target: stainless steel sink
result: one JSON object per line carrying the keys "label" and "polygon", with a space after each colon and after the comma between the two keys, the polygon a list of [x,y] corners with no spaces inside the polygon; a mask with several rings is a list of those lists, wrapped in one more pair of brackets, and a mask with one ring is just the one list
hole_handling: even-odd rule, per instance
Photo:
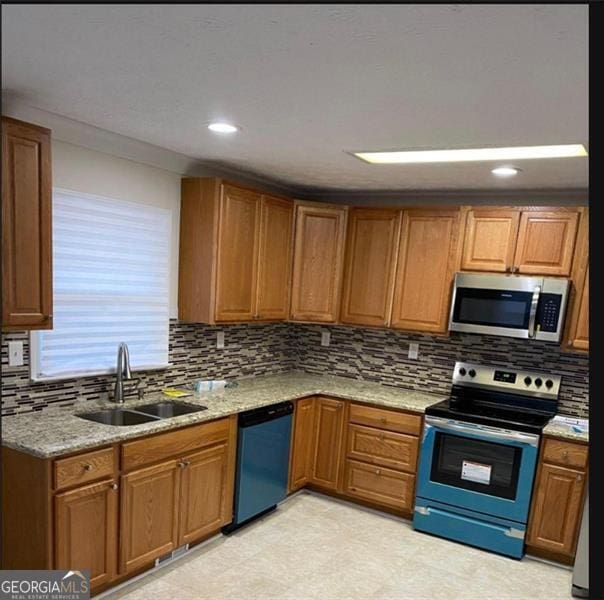
{"label": "stainless steel sink", "polygon": [[103,424],[117,426],[129,426],[136,425],[158,420],[158,418],[148,414],[144,414],[130,410],[115,408],[96,412],[77,414],[78,417],[91,421]]}
{"label": "stainless steel sink", "polygon": [[162,418],[169,418],[202,411],[207,410],[207,406],[194,405],[181,402],[169,402],[165,401],[139,406],[136,407],[136,411]]}

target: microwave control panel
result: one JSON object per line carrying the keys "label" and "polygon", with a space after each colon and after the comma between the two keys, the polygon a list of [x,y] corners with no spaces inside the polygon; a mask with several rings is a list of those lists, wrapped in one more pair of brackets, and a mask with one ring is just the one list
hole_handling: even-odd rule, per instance
{"label": "microwave control panel", "polygon": [[537,311],[537,318],[536,320],[539,330],[545,332],[556,332],[557,330],[560,313],[562,297],[560,294],[542,293],[540,297],[540,300]]}

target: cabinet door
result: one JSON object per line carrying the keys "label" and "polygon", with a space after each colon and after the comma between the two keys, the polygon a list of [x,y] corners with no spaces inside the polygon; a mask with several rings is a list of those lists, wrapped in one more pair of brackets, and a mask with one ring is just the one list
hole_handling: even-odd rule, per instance
{"label": "cabinet door", "polygon": [[227,498],[228,450],[226,442],[184,457],[182,463],[180,505],[180,528],[178,546],[192,542],[216,531],[223,525],[231,521],[229,516],[232,511],[232,498]]}
{"label": "cabinet door", "polygon": [[126,573],[149,564],[156,558],[176,548],[178,536],[178,498],[180,469],[175,459],[152,467],[139,470],[122,476],[120,564],[120,573]]}
{"label": "cabinet door", "polygon": [[571,556],[575,551],[578,528],[581,514],[585,475],[583,472],[543,463],[540,468],[533,504],[528,538],[527,543],[532,546]]}
{"label": "cabinet door", "polygon": [[497,272],[510,272],[513,265],[520,216],[520,211],[516,210],[490,209],[472,209],[467,214],[461,268],[467,270]]}
{"label": "cabinet door", "polygon": [[449,307],[454,270],[459,220],[459,210],[434,210],[412,209],[404,212],[401,234],[391,323],[393,327],[401,329],[435,332],[446,332],[447,328]]}
{"label": "cabinet door", "polygon": [[108,583],[115,576],[117,564],[117,527],[118,523],[117,504],[117,486],[113,480],[107,480],[59,494],[55,498],[55,569],[90,570],[92,588]]}
{"label": "cabinet door", "polygon": [[315,426],[311,478],[311,482],[325,488],[335,490],[338,486],[338,478],[340,470],[344,424],[344,413],[345,401],[325,398],[315,398]]}
{"label": "cabinet door", "polygon": [[415,475],[351,460],[347,460],[346,465],[344,490],[346,494],[378,504],[400,509],[409,512],[413,506],[415,479]]}
{"label": "cabinet door", "polygon": [[326,322],[335,322],[338,316],[345,232],[346,208],[299,205],[296,211],[296,223],[291,307],[291,318],[295,320]]}
{"label": "cabinet door", "polygon": [[52,329],[52,280],[51,163],[50,130],[2,117],[2,291],[2,325],[4,329]]}
{"label": "cabinet door", "polygon": [[288,315],[291,274],[293,219],[293,202],[268,196],[263,196],[262,201],[260,232],[260,245],[258,265],[257,317],[261,319],[286,319]]}
{"label": "cabinet door", "polygon": [[260,217],[261,195],[247,190],[228,185],[223,185],[220,206],[217,259],[215,320],[220,322],[231,321],[244,321],[254,319],[256,312],[256,295],[259,229]]}
{"label": "cabinet door", "polygon": [[348,238],[342,302],[341,319],[345,323],[375,325],[387,325],[389,320],[394,278],[394,270],[401,214],[399,210],[363,209],[353,209],[349,215]]}
{"label": "cabinet door", "polygon": [[289,492],[294,491],[305,486],[308,481],[310,472],[312,458],[314,426],[314,398],[307,398],[296,401],[290,461],[289,486]]}
{"label": "cabinet door", "polygon": [[579,218],[579,212],[552,212],[528,211],[522,213],[521,218],[514,264],[517,273],[567,276],[570,274]]}
{"label": "cabinet door", "polygon": [[581,350],[589,350],[589,269],[588,267],[585,277],[583,288],[577,299],[579,306],[576,324],[572,325],[571,342],[572,347]]}

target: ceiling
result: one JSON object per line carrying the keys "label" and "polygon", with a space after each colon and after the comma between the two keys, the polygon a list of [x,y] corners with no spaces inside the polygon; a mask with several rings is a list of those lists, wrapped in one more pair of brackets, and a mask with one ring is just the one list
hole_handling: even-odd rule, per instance
{"label": "ceiling", "polygon": [[[580,143],[588,143],[588,6],[579,5],[12,5],[2,7],[2,92],[28,104],[193,157],[211,165],[236,169],[303,190],[442,190],[587,188],[588,160],[584,158],[515,161],[524,172],[510,181],[493,178],[490,162],[428,165],[369,165],[350,155],[350,151]],[[220,118],[238,123],[243,131],[229,138],[210,133],[205,124]]]}

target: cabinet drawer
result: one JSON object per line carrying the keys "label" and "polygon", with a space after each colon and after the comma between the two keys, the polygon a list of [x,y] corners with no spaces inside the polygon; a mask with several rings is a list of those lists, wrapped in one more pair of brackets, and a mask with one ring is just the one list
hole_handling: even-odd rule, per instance
{"label": "cabinet drawer", "polygon": [[410,511],[413,505],[414,494],[415,476],[410,474],[346,459],[345,486],[344,490],[348,495],[379,504]]}
{"label": "cabinet drawer", "polygon": [[418,445],[418,438],[404,434],[380,430],[350,423],[348,431],[348,458],[402,470],[414,473],[416,468]]}
{"label": "cabinet drawer", "polygon": [[201,447],[207,446],[229,438],[230,426],[230,420],[228,418],[214,421],[155,435],[130,442],[123,443],[121,449],[121,462],[123,470],[127,470],[181,455]]}
{"label": "cabinet drawer", "polygon": [[587,465],[588,450],[588,446],[562,441],[562,440],[546,438],[543,453],[543,462],[552,463],[576,468],[585,469]]}
{"label": "cabinet drawer", "polygon": [[92,481],[104,477],[112,477],[115,469],[114,452],[112,447],[103,449],[63,459],[59,459],[54,462],[54,488],[58,490]]}
{"label": "cabinet drawer", "polygon": [[350,404],[350,422],[397,432],[415,435],[419,435],[421,427],[421,416],[377,408],[356,404]]}

